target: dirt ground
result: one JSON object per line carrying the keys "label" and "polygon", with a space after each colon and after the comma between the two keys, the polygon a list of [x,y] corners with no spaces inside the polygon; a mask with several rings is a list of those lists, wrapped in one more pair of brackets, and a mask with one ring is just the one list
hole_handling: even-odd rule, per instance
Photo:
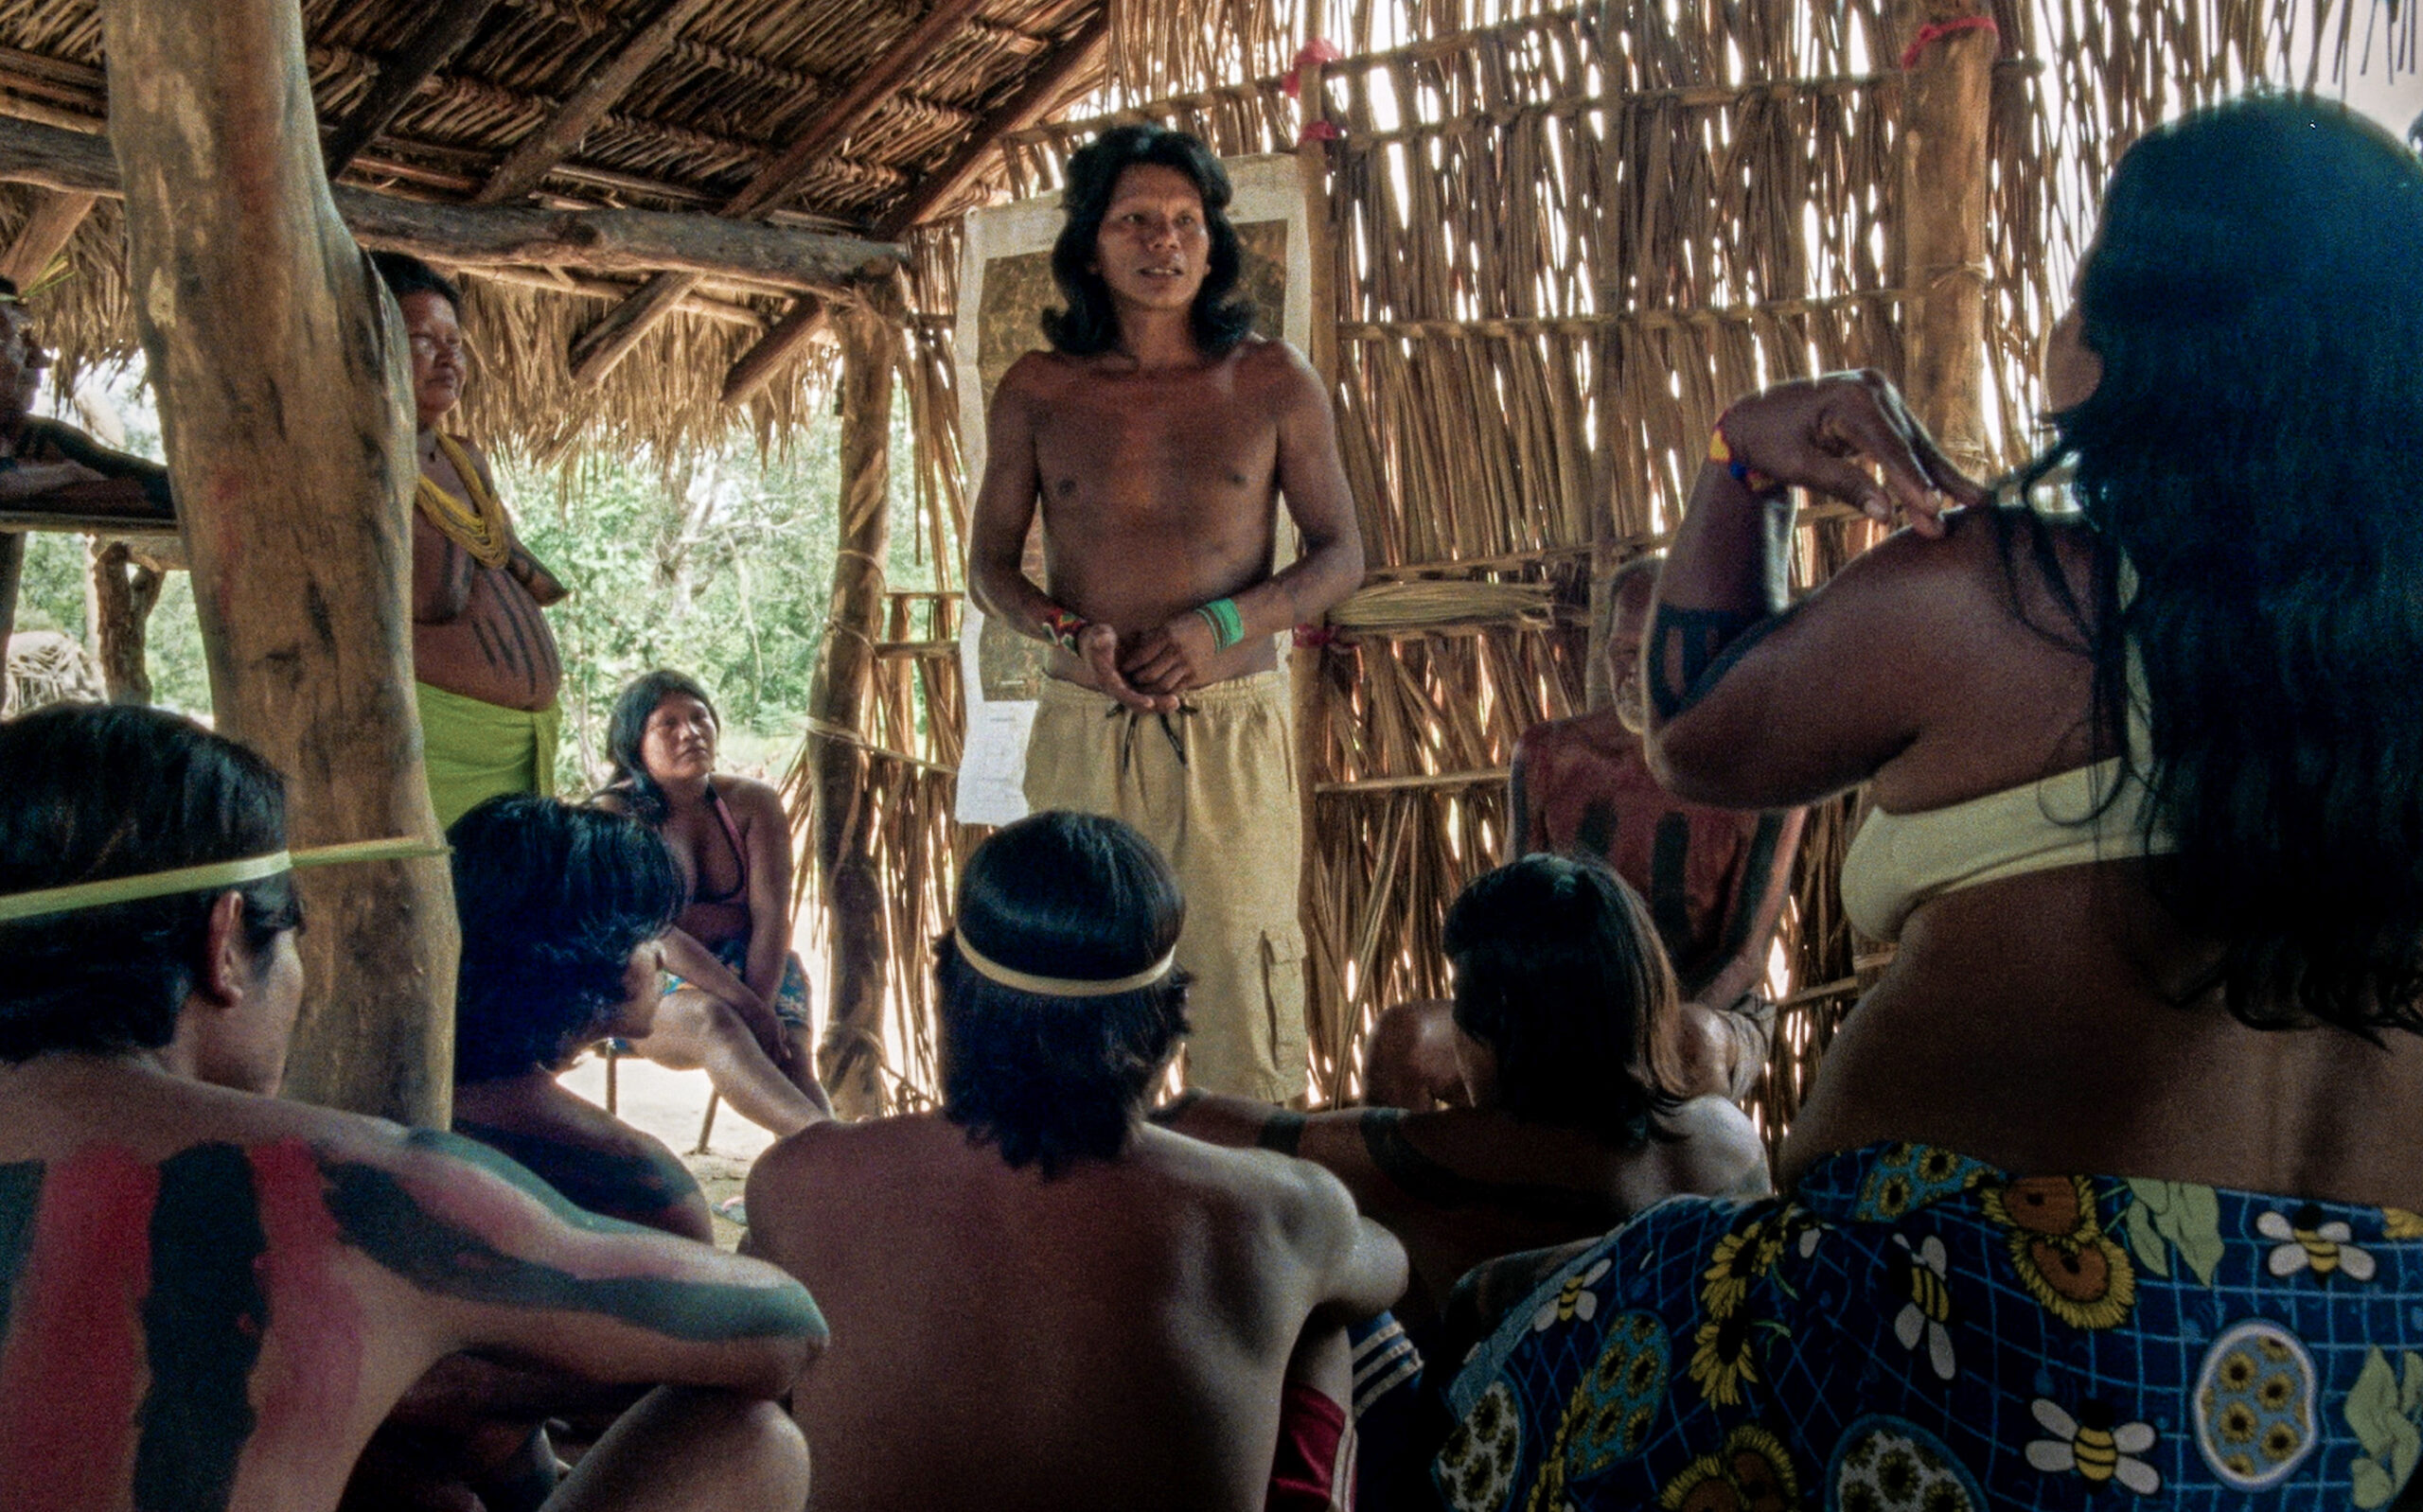
{"label": "dirt ground", "polygon": [[[616,1116],[663,1141],[681,1159],[703,1187],[715,1218],[716,1239],[724,1249],[734,1248],[743,1231],[719,1210],[725,1200],[739,1197],[751,1162],[774,1141],[772,1134],[719,1105],[706,1149],[701,1152],[699,1136],[711,1088],[704,1071],[675,1072],[633,1057],[618,1057],[614,1068]],[[561,1077],[561,1085],[602,1106],[607,1106],[607,1069],[603,1057],[592,1052]]]}

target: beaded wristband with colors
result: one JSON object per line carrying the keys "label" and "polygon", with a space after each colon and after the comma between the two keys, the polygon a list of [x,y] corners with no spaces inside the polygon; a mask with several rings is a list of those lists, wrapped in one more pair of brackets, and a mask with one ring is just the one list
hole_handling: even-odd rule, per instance
{"label": "beaded wristband with colors", "polygon": [[1079,639],[1091,623],[1072,611],[1056,607],[1042,614],[1041,622],[1049,639],[1063,649],[1074,654],[1077,650]]}
{"label": "beaded wristband with colors", "polygon": [[1779,490],[1782,485],[1775,479],[1734,459],[1721,422],[1712,432],[1707,460],[1725,466],[1732,477],[1746,487],[1751,493],[1762,495]]}

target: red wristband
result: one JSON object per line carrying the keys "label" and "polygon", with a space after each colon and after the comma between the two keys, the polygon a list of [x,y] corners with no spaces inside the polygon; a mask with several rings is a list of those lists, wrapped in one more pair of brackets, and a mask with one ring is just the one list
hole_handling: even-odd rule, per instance
{"label": "red wristband", "polygon": [[1707,454],[1707,461],[1725,466],[1732,477],[1755,495],[1762,495],[1777,491],[1782,486],[1777,480],[1736,460],[1724,432],[1722,419],[1712,432]]}
{"label": "red wristband", "polygon": [[1072,611],[1055,607],[1041,615],[1041,623],[1050,641],[1072,654],[1077,651],[1079,639],[1091,623]]}

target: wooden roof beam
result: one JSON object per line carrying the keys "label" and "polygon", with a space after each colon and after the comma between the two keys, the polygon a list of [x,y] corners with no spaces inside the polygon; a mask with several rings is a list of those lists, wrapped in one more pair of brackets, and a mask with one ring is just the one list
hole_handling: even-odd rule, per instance
{"label": "wooden roof beam", "polygon": [[538,187],[548,172],[575,150],[584,135],[600,121],[648,68],[665,56],[687,26],[704,7],[706,0],[666,0],[651,20],[631,34],[613,57],[595,70],[564,100],[551,119],[514,147],[472,200],[477,204],[495,204],[518,199]]}
{"label": "wooden roof beam", "polygon": [[325,149],[326,170],[332,181],[355,156],[385,131],[422,86],[467,44],[495,7],[497,0],[442,0],[416,31],[404,51],[381,66],[377,80],[360,107],[330,137]]}
{"label": "wooden roof beam", "polygon": [[1108,5],[1071,38],[1040,61],[1017,93],[986,116],[961,147],[878,221],[882,239],[893,239],[960,194],[981,171],[1004,136],[1029,126],[1061,102],[1078,76],[1099,58],[1109,29]]}
{"label": "wooden roof beam", "polygon": [[25,290],[36,281],[66,246],[97,200],[97,194],[47,190],[38,191],[28,218],[5,255],[0,256],[0,274]]}
{"label": "wooden roof beam", "polygon": [[[1041,60],[1012,97],[985,116],[965,143],[881,220],[883,239],[892,240],[957,196],[980,171],[1003,136],[1028,125],[1060,102],[1077,77],[1098,58],[1108,34],[1107,6],[1091,20]],[[727,374],[720,402],[734,408],[752,398],[786,364],[829,328],[831,311],[827,301],[805,295]]]}
{"label": "wooden roof beam", "polygon": [[[563,211],[426,202],[341,185],[332,191],[337,209],[357,239],[367,246],[397,249],[456,267],[543,265],[610,275],[677,270],[691,287],[711,276],[729,276],[799,292],[832,290],[903,259],[901,247],[856,237],[687,214],[620,210]],[[121,197],[117,167],[107,138],[0,115],[0,182],[27,183],[65,194]]]}
{"label": "wooden roof beam", "polygon": [[[748,186],[717,211],[724,218],[749,217],[768,209],[797,187],[817,157],[860,124],[981,7],[983,0],[935,0],[924,18],[900,41],[879,57],[809,124],[781,155],[759,170]],[[569,355],[575,379],[588,384],[601,379],[691,289],[683,274],[661,274],[575,340]]]}

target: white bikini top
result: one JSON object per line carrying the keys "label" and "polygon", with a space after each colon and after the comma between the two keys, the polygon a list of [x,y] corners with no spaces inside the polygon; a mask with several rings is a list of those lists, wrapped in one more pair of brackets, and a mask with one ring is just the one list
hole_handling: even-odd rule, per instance
{"label": "white bikini top", "polygon": [[[2166,833],[2148,835],[2144,820],[2150,795],[2138,774],[2150,761],[2149,705],[2141,660],[2132,642],[2128,664],[2127,742],[2137,762],[2116,757],[1946,807],[1902,814],[1874,808],[1855,836],[1843,864],[1840,891],[1846,914],[1859,930],[1877,941],[1895,941],[1912,911],[1942,893],[2033,871],[2168,853],[2176,844]],[[2120,591],[2123,602],[2134,596],[2134,574],[2122,563]]]}

